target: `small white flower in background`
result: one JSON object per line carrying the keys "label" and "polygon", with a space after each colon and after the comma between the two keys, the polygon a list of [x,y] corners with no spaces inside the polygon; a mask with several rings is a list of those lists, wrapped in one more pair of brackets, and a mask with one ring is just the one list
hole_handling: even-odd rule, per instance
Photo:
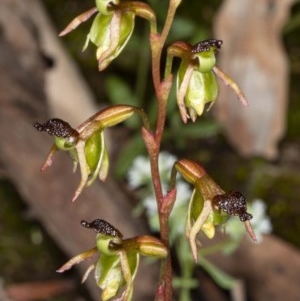
{"label": "small white flower in background", "polygon": [[192,193],[190,186],[185,182],[178,180],[177,181],[176,187],[177,191],[177,195],[176,200],[174,207],[174,208],[187,204],[190,199],[190,197]]}
{"label": "small white flower in background", "polygon": [[[148,219],[148,223],[153,231],[159,231],[159,223],[157,211],[157,205],[152,188],[150,164],[149,159],[143,156],[139,156],[134,161],[128,172],[128,184],[133,189],[140,187],[150,187],[147,191],[143,193],[144,197],[142,204],[146,212]],[[190,185],[178,179],[176,186],[177,192],[176,201],[170,217],[170,223],[174,224],[171,235],[175,238],[178,235],[182,235],[184,232],[184,227],[186,215],[185,215],[187,203],[188,203],[191,193]],[[162,186],[164,193],[166,193],[171,170],[177,158],[168,152],[161,152],[159,158],[160,174],[162,182]]]}
{"label": "small white flower in background", "polygon": [[[267,234],[271,233],[272,229],[272,225],[270,219],[266,214],[266,206],[264,202],[260,199],[256,199],[248,205],[249,213],[253,214],[253,219],[251,219],[251,224],[255,233],[258,243],[262,241],[263,234]],[[243,236],[245,232],[245,228],[243,226],[240,222],[238,218],[232,217],[227,222],[225,226],[225,232],[234,240],[239,240]]]}
{"label": "small white flower in background", "polygon": [[146,211],[147,216],[150,217],[154,215],[157,215],[157,207],[155,198],[153,194],[148,196],[143,200],[143,205]]}
{"label": "small white flower in background", "polygon": [[161,152],[159,156],[159,165],[162,179],[165,185],[168,181],[170,176],[171,169],[177,159],[175,156],[167,152]]}
{"label": "small white flower in background", "polygon": [[266,214],[266,204],[261,200],[256,198],[250,206],[249,210],[252,214],[253,215],[253,219],[251,221],[252,226],[255,232],[257,239],[259,243],[262,239],[262,235],[271,233],[272,229],[272,225],[270,219]]}
{"label": "small white flower in background", "polygon": [[[130,187],[134,189],[147,184],[151,183],[151,172],[150,163],[148,158],[144,156],[138,156],[133,162],[133,163],[127,174],[128,178],[128,183]],[[159,159],[159,163],[161,175],[163,182],[167,183],[170,172],[173,165],[177,158],[167,152],[161,152]]]}
{"label": "small white flower in background", "polygon": [[134,160],[132,165],[128,172],[127,177],[128,175],[128,183],[130,187],[134,189],[144,185],[150,181],[151,181],[151,174],[149,161],[146,157],[142,156],[139,156]]}
{"label": "small white flower in background", "polygon": [[[150,163],[148,158],[144,156],[138,156],[134,161],[127,174],[128,178],[128,183],[130,187],[134,189],[147,184],[151,184],[151,172]],[[177,159],[176,157],[166,152],[161,152],[159,159],[160,173],[163,183],[163,184],[167,185],[168,179],[170,175],[171,168]]]}

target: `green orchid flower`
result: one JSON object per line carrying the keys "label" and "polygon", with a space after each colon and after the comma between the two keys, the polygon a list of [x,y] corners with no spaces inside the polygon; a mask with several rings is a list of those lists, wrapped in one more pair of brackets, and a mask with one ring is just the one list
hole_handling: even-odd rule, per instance
{"label": "green orchid flower", "polygon": [[163,243],[158,239],[150,236],[140,236],[122,240],[122,234],[109,223],[101,219],[97,219],[89,223],[83,220],[81,223],[84,227],[93,229],[97,233],[96,240],[96,247],[86,251],[74,257],[56,271],[61,273],[64,272],[73,266],[96,255],[98,256],[97,261],[88,268],[83,278],[84,282],[93,269],[97,286],[102,289],[101,300],[106,301],[121,295],[121,297],[117,300],[131,301],[133,293],[133,285],[139,264],[140,255],[153,257],[162,259],[167,257],[168,253],[167,249]]}
{"label": "green orchid flower", "polygon": [[210,240],[215,234],[215,227],[224,224],[230,216],[234,215],[239,217],[242,222],[244,222],[246,229],[252,239],[256,241],[256,238],[249,221],[252,219],[252,215],[247,212],[247,207],[245,199],[241,193],[237,191],[232,191],[225,193],[220,187],[207,173],[201,165],[193,161],[185,159],[181,159],[175,163],[171,175],[170,188],[173,188],[175,182],[177,172],[179,172],[186,181],[194,186],[194,189],[189,204],[186,226],[186,236],[191,248],[193,257],[196,262],[198,262],[198,247],[202,245],[197,237],[201,230]]}
{"label": "green orchid flower", "polygon": [[98,66],[100,71],[104,70],[121,52],[127,44],[133,32],[135,24],[135,18],[137,15],[150,21],[151,33],[156,33],[156,19],[154,11],[145,3],[137,1],[129,1],[123,2],[119,0],[107,1],[109,0],[96,0],[96,6],[77,17],[60,33],[60,36],[64,36],[73,30],[82,23],[86,21],[96,13],[96,16],[87,37],[83,50],[85,50],[90,42],[94,44],[97,48],[96,55],[98,62]]}
{"label": "green orchid flower", "polygon": [[145,128],[149,129],[149,124],[147,116],[142,109],[133,106],[121,105],[116,105],[100,111],[91,117],[74,130],[67,122],[57,118],[51,119],[44,124],[36,123],[33,125],[37,130],[46,132],[54,137],[54,143],[42,168],[42,171],[52,164],[53,157],[57,150],[67,151],[70,155],[73,161],[73,171],[75,172],[79,163],[81,174],[81,180],[73,196],[73,202],[80,194],[85,186],[90,186],[98,176],[101,181],[106,181],[109,168],[109,159],[104,137],[104,130],[109,127],[113,126],[128,119],[135,113],[139,114],[142,118],[143,122]]}
{"label": "green orchid flower", "polygon": [[206,104],[210,104],[209,110],[217,99],[219,89],[216,77],[222,80],[225,84],[230,86],[236,93],[244,105],[247,105],[247,102],[239,87],[237,85],[232,79],[216,66],[216,52],[221,48],[222,42],[221,40],[209,39],[200,42],[192,46],[189,44],[181,41],[173,43],[168,49],[167,60],[165,74],[165,78],[168,78],[171,73],[173,58],[177,57],[181,58],[181,63],[177,75],[177,101],[181,117],[184,123],[187,123],[188,119],[190,119],[194,122],[196,121],[197,117],[202,115]]}

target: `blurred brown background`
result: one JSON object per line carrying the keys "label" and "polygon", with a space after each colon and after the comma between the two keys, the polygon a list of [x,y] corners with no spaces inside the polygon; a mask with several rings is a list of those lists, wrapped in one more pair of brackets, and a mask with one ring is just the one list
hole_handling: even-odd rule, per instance
{"label": "blurred brown background", "polygon": [[[80,219],[103,218],[115,225],[127,236],[149,232],[145,221],[131,218],[131,211],[136,202],[127,190],[124,172],[134,157],[145,150],[136,135],[138,125],[133,122],[112,130],[109,137],[113,167],[107,184],[95,183],[73,205],[70,200],[79,178],[71,172],[71,162],[66,154],[59,153],[51,168],[41,175],[39,169],[51,145],[51,138],[36,132],[32,125],[36,121],[42,122],[51,117],[63,118],[76,126],[101,107],[119,101],[141,105],[152,111],[154,107],[151,103],[153,92],[150,82],[148,49],[142,51],[138,45],[148,43],[148,27],[139,19],[132,40],[123,53],[105,72],[98,74],[93,46],[82,54],[81,49],[90,23],[82,25],[78,30],[62,40],[57,39],[57,34],[72,18],[93,5],[93,1],[74,1],[2,0],[0,6],[0,164],[1,171],[0,192],[0,279],[3,284],[0,294],[0,300],[96,300],[98,292],[91,278],[86,292],[79,283],[84,268],[77,274],[58,275],[54,272],[67,258],[93,246],[94,234],[80,227]],[[300,272],[299,245],[300,148],[299,55],[300,2],[288,0],[216,0],[209,3],[184,0],[178,11],[178,18],[170,35],[170,40],[181,39],[195,43],[202,39],[214,37],[224,41],[218,60],[218,66],[235,79],[245,92],[250,104],[249,108],[243,108],[227,87],[221,86],[220,97],[212,111],[198,121],[184,129],[178,117],[175,101],[170,106],[164,148],[179,156],[187,156],[199,160],[224,189],[240,189],[250,199],[261,198],[267,203],[268,211],[273,223],[273,236],[267,237],[261,245],[253,245],[245,240],[236,253],[230,257],[215,256],[212,260],[231,274],[241,279],[245,286],[244,295],[249,300],[298,300]],[[199,288],[195,293],[196,299],[230,300],[230,294],[217,288],[208,276],[199,271]],[[141,274],[149,278],[139,277],[136,293],[137,299],[150,300],[153,296],[157,268],[147,265]],[[159,21],[163,19],[165,4],[153,0],[149,3],[159,10]]]}

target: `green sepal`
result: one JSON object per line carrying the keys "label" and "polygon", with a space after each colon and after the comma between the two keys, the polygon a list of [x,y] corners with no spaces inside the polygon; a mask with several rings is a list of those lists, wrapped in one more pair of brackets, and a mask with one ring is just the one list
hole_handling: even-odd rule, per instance
{"label": "green sepal", "polygon": [[112,255],[117,254],[118,250],[119,249],[115,246],[121,246],[122,242],[122,239],[119,237],[108,236],[101,234],[97,234],[96,241],[96,246],[97,248],[101,254]]}
{"label": "green sepal", "polygon": [[[122,13],[121,11],[121,17],[120,24],[119,33],[111,37],[110,32],[109,33],[108,40],[109,44],[105,44],[98,46],[96,56],[99,61],[99,70],[105,69],[110,63],[113,60],[118,56],[127,44],[131,36],[134,29],[135,21],[135,16],[133,12],[128,12]],[[114,39],[118,39],[117,43],[115,48],[110,49],[109,53],[106,53],[113,42]],[[105,55],[102,57],[103,53]]]}
{"label": "green sepal", "polygon": [[76,139],[72,137],[67,138],[63,137],[53,136],[54,138],[54,142],[56,146],[58,149],[66,151],[67,150],[74,149],[76,147],[77,139]]}
{"label": "green sepal", "polygon": [[[215,232],[215,226],[218,226],[223,224],[228,220],[229,216],[225,213],[218,210],[211,210],[207,218],[203,224],[201,228],[201,229],[205,234],[208,238],[212,238],[214,236]],[[194,222],[199,216],[200,215],[203,208],[204,202],[204,198],[200,191],[196,188],[193,193],[190,201],[188,219],[189,226],[192,227],[192,226]]]}
{"label": "green sepal", "polygon": [[73,170],[74,174],[76,172],[79,161],[78,160],[77,150],[76,149],[72,149],[68,151],[70,156],[73,161]]}
{"label": "green sepal", "polygon": [[96,56],[99,61],[99,69],[102,70],[106,68],[110,63],[113,60],[117,57],[126,45],[130,38],[134,28],[135,22],[135,14],[132,12],[123,12],[125,13],[119,11],[118,14],[120,14],[120,19],[118,19],[117,14],[113,14],[105,15],[99,13],[95,18],[92,25],[91,29],[87,37],[83,50],[85,50],[88,45],[89,41],[90,41],[97,46]]}
{"label": "green sepal", "polygon": [[204,108],[205,104],[211,102],[213,103],[217,98],[218,94],[218,84],[215,77],[214,73],[212,71],[204,73],[197,71],[199,70],[194,70],[187,91],[185,98],[185,102],[186,106],[189,110],[192,119],[198,115],[198,116],[202,115]]}
{"label": "green sepal", "polygon": [[208,51],[200,52],[196,54],[194,54],[194,58],[198,60],[198,65],[199,63],[198,70],[200,72],[205,73],[211,71],[213,71],[212,70],[216,63],[215,50],[214,46],[213,48],[212,48]]}
{"label": "green sepal", "polygon": [[102,253],[96,265],[95,272],[95,278],[98,286],[103,290],[101,297],[103,301],[109,300],[115,296],[118,292],[121,285],[123,281],[123,277],[121,268],[120,263],[120,259],[118,255],[109,255]]}
{"label": "green sepal", "polygon": [[104,133],[102,133],[102,141],[101,139],[102,145],[102,150],[98,164],[96,169],[93,175],[90,179],[87,184],[88,186],[96,179],[97,175],[101,181],[105,181],[107,177],[109,169],[109,158],[106,146],[104,142]]}
{"label": "green sepal", "polygon": [[118,0],[96,0],[96,6],[99,12],[100,13],[106,15],[112,14],[113,12],[113,10],[111,8],[112,4],[115,5],[119,5],[120,1]]}
{"label": "green sepal", "polygon": [[85,155],[87,163],[91,171],[93,172],[95,171],[99,161],[100,155],[102,150],[101,149],[102,145],[101,140],[101,134],[100,134],[97,132],[96,132],[86,141],[85,146]]}
{"label": "green sepal", "polygon": [[108,46],[110,42],[110,34],[109,27],[113,16],[112,14],[108,15],[104,15],[100,13],[98,13],[95,18],[93,22],[89,33],[87,36],[87,38],[83,48],[83,52],[87,47],[89,42],[90,41],[98,47],[102,44],[103,46],[101,47],[108,47]]}
{"label": "green sepal", "polygon": [[[194,224],[196,220],[197,220],[201,213],[204,205],[204,199],[202,195],[199,190],[195,189],[194,190],[189,204],[188,215],[186,230],[188,234],[189,233],[193,227]],[[205,233],[205,235],[209,238],[213,238],[215,234],[215,229],[212,218],[211,213],[211,211],[208,216],[201,226],[200,230]]]}
{"label": "green sepal", "polygon": [[139,259],[140,257],[138,253],[133,251],[131,252],[126,252],[127,256],[127,258],[129,266],[132,279],[134,279],[136,275],[139,263]]}
{"label": "green sepal", "polygon": [[213,212],[213,221],[214,225],[218,226],[221,225],[225,224],[229,218],[230,216],[227,214],[221,211],[213,209],[215,210],[211,211]]}
{"label": "green sepal", "polygon": [[90,170],[90,177],[88,183],[87,181],[87,186],[91,185],[99,175],[100,180],[103,181],[107,178],[109,167],[109,160],[107,150],[105,145],[104,136],[104,131],[99,131],[101,132],[96,132],[86,141],[85,146],[85,156],[88,166]]}
{"label": "green sepal", "polygon": [[[95,273],[95,277],[98,285],[103,291],[101,296],[103,301],[108,300],[112,298],[124,287],[126,283],[124,277],[123,271],[122,270],[120,258],[118,254],[113,255],[101,254],[96,266]],[[127,252],[126,254],[129,267],[130,273],[132,280],[136,275],[137,269],[139,262],[139,255],[135,252]]]}
{"label": "green sepal", "polygon": [[190,209],[192,219],[194,220],[198,219],[197,218],[200,214],[203,208],[204,200],[204,199],[201,193],[196,189],[195,189],[192,195],[190,202],[190,206],[189,211]]}

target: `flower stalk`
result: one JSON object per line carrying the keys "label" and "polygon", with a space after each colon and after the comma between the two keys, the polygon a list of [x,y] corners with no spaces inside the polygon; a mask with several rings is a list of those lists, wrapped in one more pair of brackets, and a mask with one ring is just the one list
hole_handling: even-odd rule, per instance
{"label": "flower stalk", "polygon": [[[163,212],[163,205],[165,201],[165,198],[163,194],[161,181],[158,162],[159,162],[158,158],[163,134],[165,126],[167,103],[172,84],[172,76],[169,76],[161,81],[161,58],[164,45],[171,28],[177,8],[181,2],[181,0],[170,0],[168,9],[163,28],[161,34],[157,34],[151,33],[150,40],[152,59],[152,73],[153,83],[157,100],[158,109],[156,126],[151,138],[151,139],[144,138],[145,144],[149,155],[154,192],[156,197],[159,215],[160,231],[160,236],[163,242],[169,247],[169,226],[168,221],[170,212]],[[172,273],[171,260],[170,255],[162,263],[159,283],[156,294],[156,301],[161,300],[168,301],[172,301]],[[176,194],[171,202],[175,203]]]}
{"label": "flower stalk", "polygon": [[149,5],[140,1],[106,0],[95,0],[95,6],[77,17],[61,32],[59,36],[64,36],[95,15],[83,49],[91,42],[96,48],[96,55],[99,71],[106,69],[119,55],[126,46],[134,30],[136,15],[148,21],[150,25],[150,40],[152,67],[152,77],[157,103],[156,123],[152,129],[147,115],[142,109],[128,105],[112,106],[98,112],[76,128],[72,128],[67,122],[57,118],[51,119],[43,124],[38,123],[34,125],[37,130],[44,131],[53,136],[54,143],[42,168],[44,170],[51,165],[55,154],[59,150],[67,151],[72,159],[74,172],[79,164],[81,180],[73,196],[73,201],[78,198],[84,188],[92,184],[97,177],[102,181],[106,180],[109,170],[109,157],[104,137],[105,130],[126,120],[136,113],[142,118],[142,137],[149,156],[152,184],[155,196],[159,223],[160,239],[146,235],[123,239],[121,232],[102,219],[97,219],[91,222],[84,221],[80,223],[86,228],[93,229],[96,233],[96,246],[74,257],[57,271],[62,272],[81,262],[97,254],[97,262],[91,265],[84,276],[84,281],[93,269],[97,284],[102,290],[102,300],[105,301],[117,297],[117,300],[131,301],[133,293],[133,284],[139,263],[140,255],[154,257],[162,259],[160,277],[156,295],[156,301],[172,301],[172,269],[169,249],[173,234],[169,229],[170,215],[175,203],[177,193],[176,178],[178,172],[194,189],[189,202],[185,232],[194,260],[198,262],[198,248],[202,245],[197,235],[202,231],[209,239],[215,236],[215,227],[224,223],[230,215],[239,217],[252,239],[256,239],[250,223],[252,215],[248,213],[245,199],[241,193],[235,190],[226,192],[213,180],[201,165],[196,162],[186,159],[177,160],[172,169],[168,192],[164,191],[162,179],[160,174],[159,157],[166,120],[168,102],[173,80],[172,65],[175,57],[181,60],[176,79],[177,88],[176,92],[177,102],[182,121],[186,123],[190,120],[194,121],[203,114],[206,105],[212,106],[218,97],[218,78],[234,90],[242,104],[247,105],[246,99],[239,87],[231,78],[216,66],[216,53],[221,47],[223,41],[214,39],[204,40],[194,45],[181,41],[175,42],[168,47],[164,74],[161,69],[162,61],[162,52],[174,20],[176,11],[182,0],[169,0],[168,8],[162,30],[158,31],[155,13]]}

